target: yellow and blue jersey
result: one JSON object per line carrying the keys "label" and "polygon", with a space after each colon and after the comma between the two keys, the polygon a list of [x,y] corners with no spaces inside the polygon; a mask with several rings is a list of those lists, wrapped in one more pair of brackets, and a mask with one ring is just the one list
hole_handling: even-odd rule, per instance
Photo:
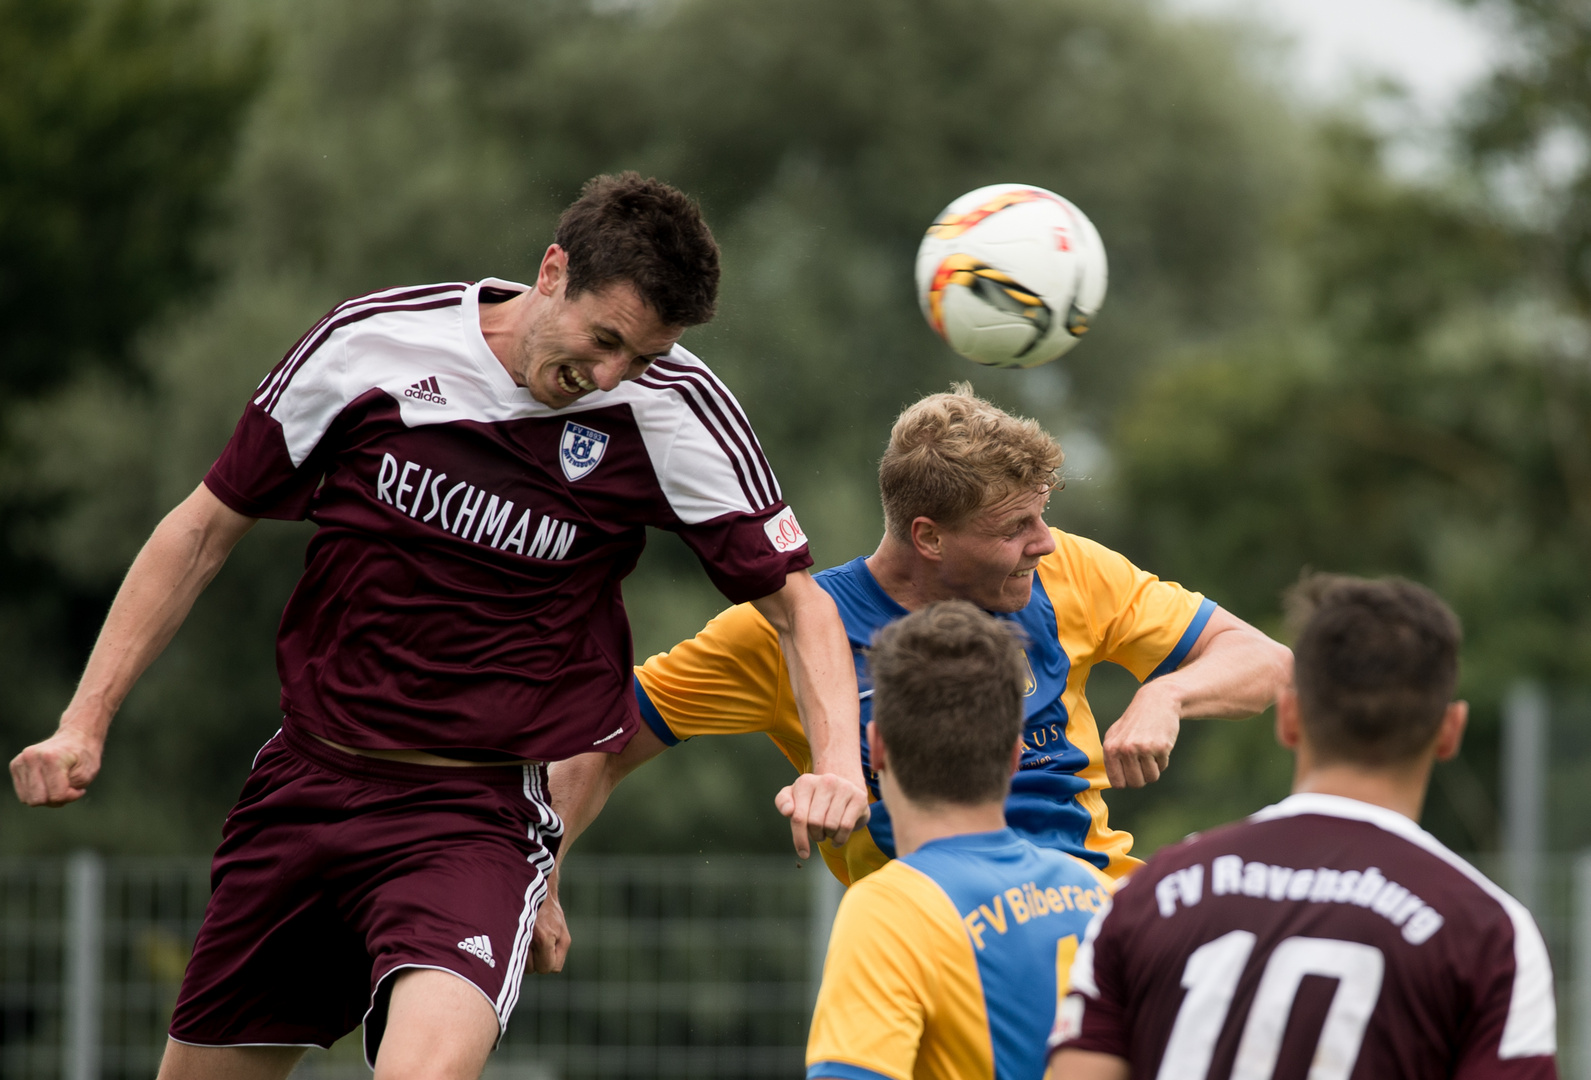
{"label": "yellow and blue jersey", "polygon": [[932,841],[855,884],[843,898],[834,924],[807,1047],[807,1080],[1038,1080],[1043,1075],[1046,1040],[1058,1001],[1067,994],[1070,963],[1091,917],[1106,902],[1110,879],[1079,859],[1032,844],[1008,828],[996,832],[960,835]]}
{"label": "yellow and blue jersey", "polygon": [[[1110,828],[1101,790],[1108,786],[1099,731],[1085,695],[1088,674],[1097,663],[1111,660],[1145,680],[1175,669],[1189,653],[1215,607],[1211,601],[1135,567],[1127,558],[1090,540],[1052,529],[1057,548],[1038,563],[1030,602],[1022,611],[1000,615],[1024,629],[1029,672],[1022,760],[1007,803],[1007,824],[1036,845],[1070,853],[1119,878],[1133,867],[1130,834]],[[811,771],[811,753],[798,715],[776,630],[748,603],[721,612],[696,636],[636,668],[636,690],[643,719],[669,745],[694,735],[765,732],[799,771]],[[836,603],[853,650],[861,708],[863,765],[868,766],[865,726],[870,718],[872,685],[864,652],[877,630],[908,613],[874,579],[863,558],[814,575]],[[848,885],[884,865],[895,853],[888,808],[875,800],[868,829],[858,831],[842,849],[826,842],[819,847],[835,876]],[[873,798],[878,798],[876,777],[866,773]]]}

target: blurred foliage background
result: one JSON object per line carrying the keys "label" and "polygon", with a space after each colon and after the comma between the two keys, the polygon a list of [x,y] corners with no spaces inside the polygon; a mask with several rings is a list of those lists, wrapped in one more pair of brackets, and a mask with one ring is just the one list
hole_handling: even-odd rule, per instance
{"label": "blurred foliage background", "polygon": [[[1464,691],[1476,708],[1462,758],[1438,770],[1426,824],[1460,851],[1496,847],[1499,701],[1515,678],[1540,678],[1554,699],[1553,847],[1591,843],[1591,405],[1591,24],[1564,4],[1491,0],[1518,38],[1509,60],[1454,119],[1438,161],[1419,171],[1389,167],[1388,138],[1358,106],[1307,106],[1280,84],[1269,44],[1241,25],[1179,19],[1151,0],[366,0],[0,0],[0,744],[7,757],[51,731],[123,571],[157,519],[200,481],[255,384],[314,319],[344,297],[395,284],[533,274],[558,212],[592,173],[634,167],[698,195],[725,251],[721,317],[686,337],[741,397],[824,566],[872,551],[881,528],[873,470],[898,408],[959,378],[1054,430],[1070,455],[1051,523],[1095,537],[1283,637],[1280,594],[1303,568],[1410,576],[1442,591],[1468,626]],[[309,527],[264,522],[241,546],[121,713],[99,782],[79,805],[46,813],[0,799],[0,851],[208,852],[258,745],[278,726],[272,639]],[[912,296],[912,253],[934,212],[965,189],[1013,179],[1058,189],[1089,211],[1111,255],[1111,296],[1088,341],[1058,364],[1030,372],[985,372],[954,357],[925,327]],[[788,850],[771,798],[789,770],[767,742],[751,737],[687,743],[627,781],[582,845],[606,851]],[[1162,783],[1109,796],[1116,822],[1139,834],[1139,853],[1284,795],[1290,764],[1263,720],[1190,723]],[[681,544],[658,535],[625,591],[643,655],[692,633],[722,604]],[[1102,719],[1119,713],[1134,686],[1125,672],[1103,671],[1090,691]]]}

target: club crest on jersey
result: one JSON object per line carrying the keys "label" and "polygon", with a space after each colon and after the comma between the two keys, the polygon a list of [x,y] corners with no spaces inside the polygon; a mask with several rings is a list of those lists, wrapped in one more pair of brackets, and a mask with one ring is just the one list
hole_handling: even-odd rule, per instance
{"label": "club crest on jersey", "polygon": [[570,481],[580,480],[600,463],[609,440],[607,434],[583,426],[572,421],[566,421],[560,445],[559,457],[563,472]]}

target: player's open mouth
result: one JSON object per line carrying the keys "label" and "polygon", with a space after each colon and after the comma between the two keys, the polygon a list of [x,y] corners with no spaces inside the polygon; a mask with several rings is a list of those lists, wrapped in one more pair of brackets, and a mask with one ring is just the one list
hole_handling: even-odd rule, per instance
{"label": "player's open mouth", "polygon": [[567,365],[561,365],[557,371],[557,382],[560,389],[569,396],[579,396],[584,393],[597,390],[597,386],[583,375],[576,369]]}

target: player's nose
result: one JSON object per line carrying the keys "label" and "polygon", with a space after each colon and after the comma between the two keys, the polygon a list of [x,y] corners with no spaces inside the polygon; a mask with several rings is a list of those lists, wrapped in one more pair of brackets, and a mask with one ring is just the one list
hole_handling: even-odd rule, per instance
{"label": "player's nose", "polygon": [[1044,557],[1051,553],[1057,548],[1054,537],[1047,525],[1041,520],[1035,523],[1033,527],[1034,533],[1023,553],[1030,557]]}
{"label": "player's nose", "polygon": [[620,355],[601,361],[594,365],[588,376],[602,391],[611,391],[619,385],[630,366],[628,359]]}

